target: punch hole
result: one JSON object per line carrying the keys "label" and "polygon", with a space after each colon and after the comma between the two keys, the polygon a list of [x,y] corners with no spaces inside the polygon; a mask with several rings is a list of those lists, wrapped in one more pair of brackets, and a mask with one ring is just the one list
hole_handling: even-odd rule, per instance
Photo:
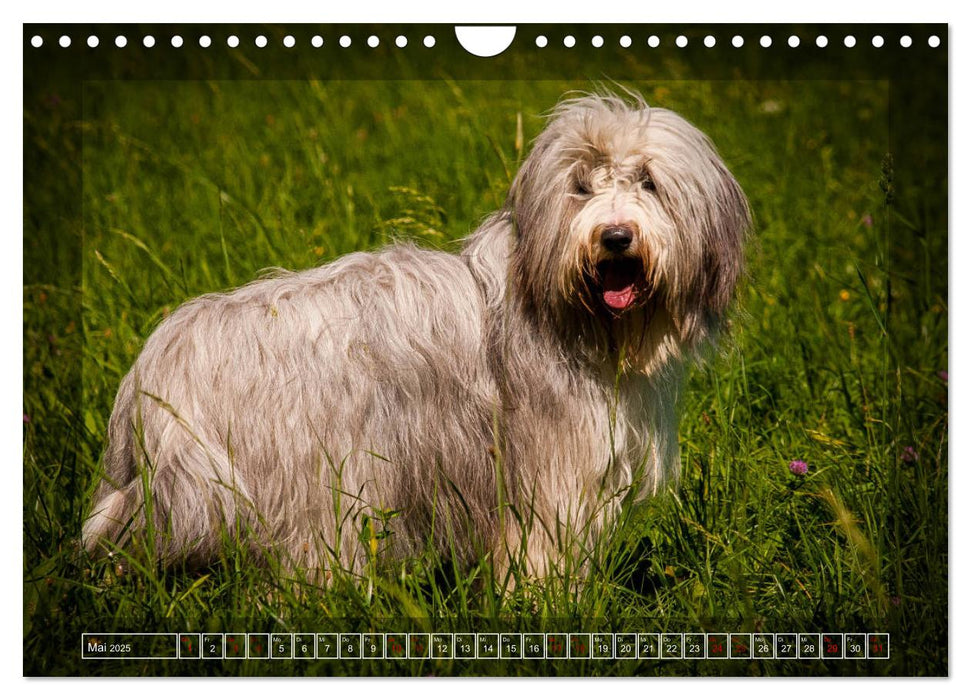
{"label": "punch hole", "polygon": [[30,41],[31,45],[35,48],[40,48],[43,44],[43,38],[38,35],[34,35]]}
{"label": "punch hole", "polygon": [[735,35],[732,39],[731,44],[736,48],[740,48],[744,45],[744,41],[743,37],[739,35]]}
{"label": "punch hole", "polygon": [[569,48],[573,48],[576,43],[576,39],[571,35],[567,35],[563,41],[565,47]]}
{"label": "punch hole", "polygon": [[675,41],[676,46],[680,48],[686,48],[688,41],[687,37],[683,35],[679,35]]}
{"label": "punch hole", "polygon": [[203,48],[207,48],[211,46],[212,42],[211,38],[207,35],[202,35],[199,39],[199,45]]}
{"label": "punch hole", "polygon": [[155,43],[155,38],[151,35],[146,35],[143,39],[143,44],[146,48],[150,48],[154,47]]}
{"label": "punch hole", "polygon": [[828,44],[828,37],[821,35],[816,37],[816,46],[820,48],[825,48]]}
{"label": "punch hole", "polygon": [[938,48],[941,42],[939,37],[935,35],[931,35],[928,40],[928,45],[932,48]]}
{"label": "punch hole", "polygon": [[629,48],[632,44],[632,40],[630,36],[626,35],[620,37],[619,43],[621,47],[625,48]]}
{"label": "punch hole", "polygon": [[367,43],[370,48],[375,48],[379,45],[380,41],[378,37],[374,35],[370,35],[367,40]]}
{"label": "punch hole", "polygon": [[657,48],[660,44],[660,38],[655,35],[651,35],[648,39],[647,43],[649,47],[653,48]]}
{"label": "punch hole", "polygon": [[320,48],[323,44],[323,38],[319,35],[314,35],[311,40],[311,45],[315,48]]}
{"label": "punch hole", "polygon": [[255,40],[255,45],[259,48],[264,48],[267,46],[268,42],[267,38],[263,35],[258,35]]}
{"label": "punch hole", "polygon": [[183,45],[183,41],[182,36],[176,35],[171,38],[171,45],[175,48],[179,48]]}
{"label": "punch hole", "polygon": [[71,41],[70,37],[66,35],[62,35],[59,40],[59,45],[63,48],[67,48],[71,45]]}
{"label": "punch hole", "polygon": [[343,48],[348,48],[351,44],[351,38],[346,35],[342,35],[339,39],[339,45]]}
{"label": "punch hole", "polygon": [[500,54],[510,46],[515,38],[516,26],[455,26],[455,35],[460,45],[471,54],[481,57],[491,57]]}
{"label": "punch hole", "polygon": [[911,37],[907,35],[903,35],[900,40],[900,45],[904,48],[908,48],[912,45],[912,41]]}
{"label": "punch hole", "polygon": [[872,45],[876,48],[880,48],[884,45],[884,41],[883,37],[879,35],[875,35],[872,39]]}
{"label": "punch hole", "polygon": [[591,44],[596,48],[600,48],[604,45],[604,41],[603,37],[599,35],[595,35],[591,40]]}
{"label": "punch hole", "polygon": [[713,48],[716,44],[716,40],[714,36],[708,35],[703,40],[704,45],[708,48]]}
{"label": "punch hole", "polygon": [[848,48],[853,48],[856,44],[856,38],[852,35],[847,35],[844,39],[844,45]]}
{"label": "punch hole", "polygon": [[790,48],[797,48],[800,44],[800,40],[798,36],[792,35],[788,39],[788,44]]}
{"label": "punch hole", "polygon": [[545,48],[548,44],[548,39],[544,35],[540,35],[536,37],[535,42],[536,46],[540,48]]}
{"label": "punch hole", "polygon": [[230,35],[227,40],[227,45],[231,48],[235,48],[239,46],[240,41],[238,37],[234,35]]}
{"label": "punch hole", "polygon": [[91,48],[95,48],[100,44],[99,40],[97,36],[92,35],[87,38],[87,45]]}
{"label": "punch hole", "polygon": [[763,35],[760,39],[760,45],[764,48],[769,48],[772,43],[771,37],[767,35]]}
{"label": "punch hole", "polygon": [[399,48],[405,48],[408,43],[407,37],[403,35],[398,35],[395,40],[395,45]]}
{"label": "punch hole", "polygon": [[293,48],[296,42],[294,37],[291,35],[286,35],[283,40],[283,45],[287,48]]}
{"label": "punch hole", "polygon": [[423,40],[423,45],[427,48],[432,48],[436,45],[436,41],[435,37],[431,35],[426,35]]}
{"label": "punch hole", "polygon": [[127,46],[127,38],[122,35],[117,35],[114,42],[117,48],[123,48]]}

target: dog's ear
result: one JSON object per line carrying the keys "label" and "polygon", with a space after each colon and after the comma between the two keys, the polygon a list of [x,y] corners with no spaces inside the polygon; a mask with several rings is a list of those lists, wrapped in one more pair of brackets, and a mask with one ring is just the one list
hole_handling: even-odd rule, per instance
{"label": "dog's ear", "polygon": [[702,226],[703,244],[698,294],[706,325],[712,327],[718,324],[732,300],[743,266],[743,242],[751,226],[750,209],[746,198],[739,184],[728,169],[712,150],[710,165],[712,171],[707,184]]}
{"label": "dog's ear", "polygon": [[679,144],[681,160],[689,167],[679,168],[674,178],[676,192],[671,194],[668,209],[682,233],[681,269],[677,276],[680,281],[674,297],[669,301],[677,319],[682,342],[693,346],[718,329],[733,298],[743,267],[743,244],[751,225],[749,205],[740,186],[705,135],[683,122],[676,126],[684,140]]}
{"label": "dog's ear", "polygon": [[521,237],[525,234],[549,223],[551,217],[558,216],[554,209],[562,204],[569,173],[561,165],[562,154],[557,152],[557,134],[548,126],[535,140],[529,153],[513,180],[504,206],[513,216],[517,237]]}

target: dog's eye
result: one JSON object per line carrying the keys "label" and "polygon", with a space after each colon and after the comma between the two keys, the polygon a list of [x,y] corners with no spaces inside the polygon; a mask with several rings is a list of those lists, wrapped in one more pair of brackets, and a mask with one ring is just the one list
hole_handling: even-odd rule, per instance
{"label": "dog's eye", "polygon": [[641,186],[645,191],[654,192],[656,191],[656,185],[652,179],[648,176],[645,176],[641,181]]}
{"label": "dog's eye", "polygon": [[579,180],[575,180],[573,184],[573,193],[578,195],[585,196],[591,194],[591,190],[584,182]]}

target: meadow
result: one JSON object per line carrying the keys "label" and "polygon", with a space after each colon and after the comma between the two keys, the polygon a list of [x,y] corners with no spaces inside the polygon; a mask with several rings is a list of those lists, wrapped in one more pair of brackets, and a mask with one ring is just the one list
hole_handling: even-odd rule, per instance
{"label": "meadow", "polygon": [[[222,561],[205,571],[166,570],[90,560],[75,545],[97,475],[114,393],[153,328],[178,305],[198,294],[234,288],[272,267],[303,269],[402,238],[449,250],[499,205],[546,112],[565,92],[594,88],[588,81],[476,81],[444,78],[433,80],[90,81],[84,84],[82,121],[58,121],[58,101],[42,94],[24,109],[32,149],[62,155],[78,135],[81,184],[80,260],[25,217],[25,269],[78,269],[77,283],[24,280],[24,672],[29,675],[478,675],[946,675],[948,571],[947,232],[939,216],[923,206],[926,183],[895,197],[893,160],[889,158],[890,94],[886,81],[733,81],[655,80],[625,83],[653,104],[676,110],[709,134],[750,199],[755,224],[747,249],[747,269],[722,347],[691,371],[681,417],[681,482],[627,514],[580,591],[559,580],[525,583],[509,594],[484,565],[463,571],[432,555],[371,571],[361,579],[336,573],[328,586],[309,590],[278,571],[262,569],[231,547]],[[306,661],[86,662],[77,653],[81,632],[567,631],[597,632],[887,632],[892,640],[889,661],[819,660]],[[52,208],[60,195],[56,167],[45,179]]]}

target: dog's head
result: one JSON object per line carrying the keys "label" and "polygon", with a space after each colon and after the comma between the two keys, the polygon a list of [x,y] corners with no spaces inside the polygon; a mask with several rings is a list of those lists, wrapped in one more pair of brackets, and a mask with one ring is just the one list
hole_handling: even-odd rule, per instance
{"label": "dog's head", "polygon": [[691,349],[703,341],[718,325],[731,300],[742,265],[742,242],[750,221],[747,202],[739,186],[718,156],[706,135],[670,110],[650,108],[637,97],[631,102],[615,96],[586,96],[563,101],[556,107],[512,185],[508,207],[512,210],[517,234],[513,259],[514,281],[535,308],[558,317],[565,313],[589,315],[617,330],[640,328],[641,336],[652,343],[662,342],[657,328],[647,331],[651,324],[669,326],[662,341]]}

